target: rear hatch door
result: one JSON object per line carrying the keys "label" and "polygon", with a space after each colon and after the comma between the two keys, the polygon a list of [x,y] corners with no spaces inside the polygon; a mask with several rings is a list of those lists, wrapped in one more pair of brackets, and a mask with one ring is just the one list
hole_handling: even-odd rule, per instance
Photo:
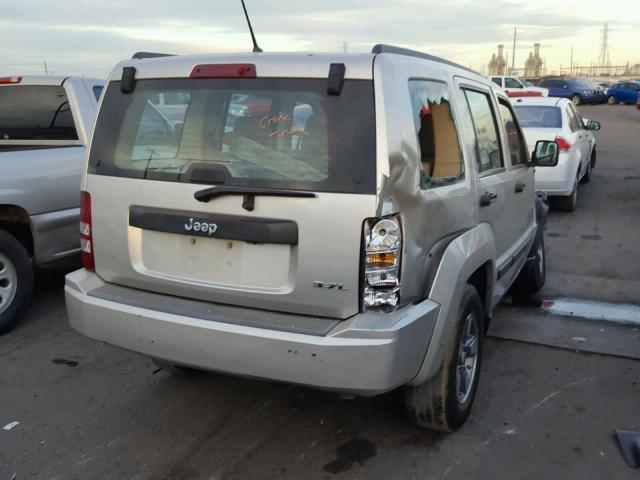
{"label": "rear hatch door", "polygon": [[375,129],[372,80],[346,80],[341,95],[327,95],[326,79],[220,78],[216,79],[155,79],[138,81],[133,93],[121,93],[120,82],[112,82],[106,90],[92,145],[85,189],[91,194],[94,249],[96,272],[106,281],[157,292],[214,302],[343,319],[359,311],[360,256],[363,220],[375,214]]}

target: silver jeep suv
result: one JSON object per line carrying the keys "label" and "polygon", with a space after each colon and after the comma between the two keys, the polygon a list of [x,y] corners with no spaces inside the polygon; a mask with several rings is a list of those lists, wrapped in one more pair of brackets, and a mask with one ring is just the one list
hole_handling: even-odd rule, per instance
{"label": "silver jeep suv", "polygon": [[543,287],[545,268],[541,221],[546,211],[535,206],[533,162],[552,164],[557,160],[557,144],[540,141],[532,163],[508,98],[480,75],[436,57],[379,44],[370,55],[251,54],[161,57],[121,62],[113,71],[101,106],[83,183],[81,230],[84,268],[67,276],[65,290],[71,325],[85,335],[153,357],[173,370],[189,367],[295,383],[351,394],[371,396],[404,386],[409,414],[419,425],[444,430],[456,429],[468,416],[478,383],[482,338],[493,308],[512,286],[528,293]]}

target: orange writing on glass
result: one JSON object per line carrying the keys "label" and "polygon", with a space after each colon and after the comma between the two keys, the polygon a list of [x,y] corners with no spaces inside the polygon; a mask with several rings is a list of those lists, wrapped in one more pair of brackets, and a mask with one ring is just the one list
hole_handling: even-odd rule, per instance
{"label": "orange writing on glass", "polygon": [[259,120],[258,125],[263,129],[275,123],[285,122],[291,120],[288,114],[281,112],[276,115],[270,116],[265,115],[264,117]]}
{"label": "orange writing on glass", "polygon": [[310,134],[300,127],[294,127],[289,129],[283,129],[275,131],[269,134],[268,138],[279,137],[298,135],[307,136]]}

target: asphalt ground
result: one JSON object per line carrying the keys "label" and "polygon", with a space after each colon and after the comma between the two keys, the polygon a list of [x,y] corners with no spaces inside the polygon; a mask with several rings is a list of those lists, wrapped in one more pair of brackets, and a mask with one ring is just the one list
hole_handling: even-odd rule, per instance
{"label": "asphalt ground", "polygon": [[[637,479],[640,472],[626,467],[612,434],[614,428],[640,430],[640,360],[530,343],[525,339],[486,337],[480,385],[471,418],[456,434],[443,434],[421,430],[410,424],[402,413],[402,396],[394,393],[370,399],[343,400],[332,394],[294,386],[208,374],[179,378],[157,368],[148,358],[82,337],[67,326],[61,274],[40,273],[32,307],[19,328],[0,338],[0,427],[14,421],[21,422],[11,430],[0,429],[0,480],[41,479],[324,479],[343,478],[384,479]],[[582,115],[604,123],[598,135],[598,163],[591,183],[581,186],[576,213],[551,212],[546,234],[549,275],[541,298],[564,296],[620,302],[638,302],[640,271],[636,246],[640,235],[640,111],[624,106],[584,106]],[[522,307],[502,307],[497,315],[504,321],[519,315]],[[639,342],[640,332],[628,326],[628,336],[618,335],[618,341]],[[546,316],[547,324],[563,326],[580,320]],[[526,315],[545,315],[532,306]]]}

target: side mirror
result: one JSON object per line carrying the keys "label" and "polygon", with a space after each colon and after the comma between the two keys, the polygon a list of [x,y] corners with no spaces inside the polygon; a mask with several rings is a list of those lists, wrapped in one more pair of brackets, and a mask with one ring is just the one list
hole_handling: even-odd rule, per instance
{"label": "side mirror", "polygon": [[559,145],[554,141],[541,140],[536,142],[535,149],[532,155],[532,163],[534,166],[545,167],[552,167],[558,165],[559,155]]}
{"label": "side mirror", "polygon": [[597,121],[591,120],[585,120],[585,126],[586,130],[591,130],[596,131],[601,129],[601,123]]}

